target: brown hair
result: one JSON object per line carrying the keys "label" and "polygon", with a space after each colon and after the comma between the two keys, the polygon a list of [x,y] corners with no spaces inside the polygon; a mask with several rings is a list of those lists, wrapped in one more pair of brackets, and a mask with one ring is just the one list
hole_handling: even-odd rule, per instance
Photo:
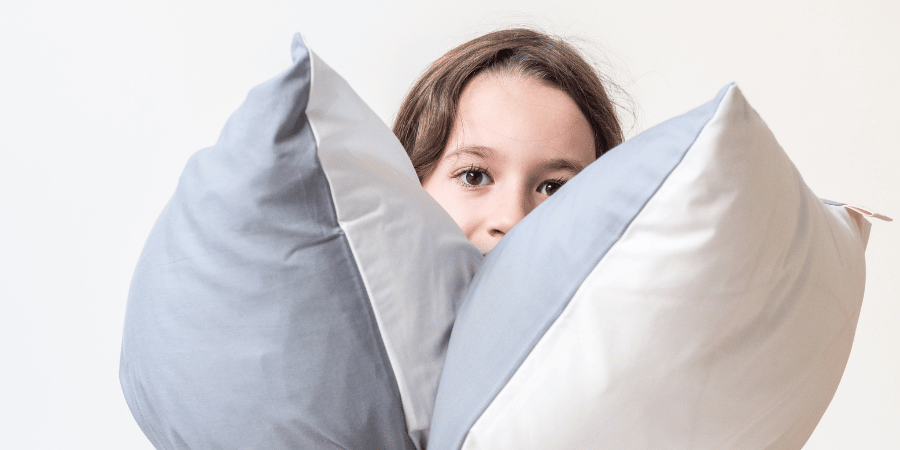
{"label": "brown hair", "polygon": [[475,76],[485,71],[514,73],[542,80],[565,92],[574,100],[592,128],[597,158],[623,141],[623,133],[616,114],[615,106],[609,97],[603,82],[591,65],[571,46],[562,40],[530,29],[509,29],[489,33],[458,46],[434,62],[414,85],[402,103],[394,123],[393,131],[409,155],[420,182],[430,174],[436,165],[448,141],[456,115],[459,98],[466,84]]}

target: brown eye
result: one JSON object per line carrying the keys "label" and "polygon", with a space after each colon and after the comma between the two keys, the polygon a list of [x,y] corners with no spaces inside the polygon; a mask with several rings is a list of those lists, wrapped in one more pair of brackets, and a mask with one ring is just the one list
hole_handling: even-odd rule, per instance
{"label": "brown eye", "polygon": [[474,170],[468,170],[460,175],[459,179],[462,183],[466,185],[479,186],[489,184],[490,179],[488,175],[482,171]]}
{"label": "brown eye", "polygon": [[549,181],[546,181],[541,184],[538,189],[538,192],[543,194],[549,196],[555,193],[565,182],[561,180],[553,180]]}

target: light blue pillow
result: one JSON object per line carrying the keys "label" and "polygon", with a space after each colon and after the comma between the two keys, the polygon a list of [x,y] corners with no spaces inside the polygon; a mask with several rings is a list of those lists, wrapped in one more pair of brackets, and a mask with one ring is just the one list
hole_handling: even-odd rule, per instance
{"label": "light blue pillow", "polygon": [[336,73],[310,51],[298,35],[294,39],[292,68],[252,90],[243,105],[230,118],[215,145],[194,155],[187,164],[177,189],[157,221],[141,255],[129,293],[121,357],[120,378],[125,397],[138,424],[158,449],[423,449],[427,439],[434,399],[450,328],[463,292],[482,257],[449,217],[421,188],[407,155],[392,133]]}
{"label": "light blue pillow", "polygon": [[601,157],[528,215],[488,255],[471,284],[453,330],[437,400],[429,450],[468,449],[801,449],[835,393],[850,351],[863,294],[865,249],[870,225],[857,210],[815,197],[768,129],[733,84],[707,104],[644,132]]}

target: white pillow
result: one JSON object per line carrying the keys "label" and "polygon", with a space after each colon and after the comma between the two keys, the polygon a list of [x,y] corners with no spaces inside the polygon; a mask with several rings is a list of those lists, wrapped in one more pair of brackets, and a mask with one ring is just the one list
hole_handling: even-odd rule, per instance
{"label": "white pillow", "polygon": [[482,257],[452,220],[420,186],[407,154],[391,132],[334,71],[307,49],[299,35],[294,39],[292,68],[252,90],[243,105],[231,116],[215,146],[196,153],[187,164],[177,189],[151,233],[134,274],[128,301],[119,377],[130,409],[147,437],[160,449],[286,449],[345,448],[424,449],[448,336],[460,298]]}
{"label": "white pillow", "polygon": [[490,252],[472,283],[454,327],[438,395],[429,449],[799,449],[804,445],[835,393],[850,351],[864,290],[864,252],[870,224],[857,212],[815,197],[769,130],[733,84],[704,106],[650,129],[604,155],[526,217]]}

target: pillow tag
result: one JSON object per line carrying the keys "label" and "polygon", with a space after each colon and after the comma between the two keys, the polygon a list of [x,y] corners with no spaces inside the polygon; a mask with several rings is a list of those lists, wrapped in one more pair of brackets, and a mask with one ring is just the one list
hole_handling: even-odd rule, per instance
{"label": "pillow tag", "polygon": [[894,219],[873,211],[869,208],[853,205],[843,203],[825,199],[821,199],[823,203],[834,206],[844,206],[847,210],[856,212],[866,217],[870,217],[890,222]]}
{"label": "pillow tag", "polygon": [[858,206],[852,205],[843,205],[846,209],[857,212],[865,216],[874,218],[889,222],[894,220],[891,218],[886,216],[870,210],[870,209]]}

